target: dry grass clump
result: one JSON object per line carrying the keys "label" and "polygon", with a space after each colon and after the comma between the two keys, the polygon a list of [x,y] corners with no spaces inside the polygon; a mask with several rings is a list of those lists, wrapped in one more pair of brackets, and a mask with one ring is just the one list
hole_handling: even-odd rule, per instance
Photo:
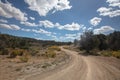
{"label": "dry grass clump", "polygon": [[118,51],[103,51],[102,50],[101,55],[105,56],[109,56],[107,57],[112,56],[118,58],[120,58],[120,50]]}
{"label": "dry grass clump", "polygon": [[56,56],[56,55],[55,51],[51,50],[47,50],[45,53],[45,56],[49,58],[55,58]]}
{"label": "dry grass clump", "polygon": [[10,54],[10,58],[15,58],[17,56],[23,56],[24,52],[23,50],[19,49],[13,49],[15,50],[11,50]]}
{"label": "dry grass clump", "polygon": [[51,46],[50,48],[49,46],[45,53],[45,56],[49,58],[55,58],[56,56],[56,51],[61,51],[61,49],[57,46]]}
{"label": "dry grass clump", "polygon": [[112,51],[103,51],[102,50],[101,55],[109,57],[110,56],[112,56]]}
{"label": "dry grass clump", "polygon": [[22,56],[21,58],[20,56],[20,61],[23,62],[28,62],[29,58],[26,56]]}
{"label": "dry grass clump", "polygon": [[69,46],[65,46],[62,48],[66,49],[70,49],[70,47]]}
{"label": "dry grass clump", "polygon": [[52,46],[48,48],[48,50],[52,50],[61,51],[61,49],[57,46]]}
{"label": "dry grass clump", "polygon": [[113,56],[120,59],[120,50],[118,51],[112,51],[112,56]]}

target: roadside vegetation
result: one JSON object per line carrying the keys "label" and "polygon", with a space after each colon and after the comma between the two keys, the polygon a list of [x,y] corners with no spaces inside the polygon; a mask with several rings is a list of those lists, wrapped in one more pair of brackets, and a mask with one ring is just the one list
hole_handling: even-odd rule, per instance
{"label": "roadside vegetation", "polygon": [[61,51],[61,49],[57,46],[52,46],[48,47],[48,48],[45,53],[45,56],[49,58],[53,58],[56,57],[56,51]]}
{"label": "roadside vegetation", "polygon": [[14,59],[18,57],[20,58],[18,59],[22,62],[28,62],[31,56],[32,57],[37,57],[41,56],[39,57],[55,58],[56,56],[56,51],[61,51],[61,49],[57,46],[64,45],[68,45],[72,43],[70,42],[62,42],[48,41],[38,40],[30,38],[20,37],[13,36],[5,34],[0,34],[0,55],[4,55],[7,57],[5,58]]}
{"label": "roadside vegetation", "polygon": [[81,34],[80,40],[74,40],[74,46],[80,47],[78,48],[85,53],[82,54],[93,55],[98,55],[109,56],[113,56],[117,58],[120,58],[120,32],[118,31],[116,31],[107,35],[101,34],[95,34],[97,35],[93,34],[93,32],[91,31],[86,31],[88,32],[84,32],[82,36]]}

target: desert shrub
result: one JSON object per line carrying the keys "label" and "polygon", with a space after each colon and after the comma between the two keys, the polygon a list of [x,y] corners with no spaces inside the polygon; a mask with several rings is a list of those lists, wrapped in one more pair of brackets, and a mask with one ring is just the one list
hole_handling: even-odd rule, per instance
{"label": "desert shrub", "polygon": [[52,46],[47,49],[52,50],[61,51],[61,49],[57,46]]}
{"label": "desert shrub", "polygon": [[101,55],[105,56],[109,56],[107,57],[112,56],[112,51],[103,51],[102,50]]}
{"label": "desert shrub", "polygon": [[10,53],[10,58],[15,58],[17,56],[22,56],[23,55],[23,51],[18,49],[14,50]]}
{"label": "desert shrub", "polygon": [[56,53],[52,50],[47,50],[45,54],[45,56],[49,58],[53,58],[56,57]]}
{"label": "desert shrub", "polygon": [[28,62],[28,57],[27,56],[24,56],[20,57],[21,62]]}
{"label": "desert shrub", "polygon": [[64,46],[63,48],[65,49],[69,49],[69,46]]}
{"label": "desert shrub", "polygon": [[0,55],[8,55],[9,53],[8,49],[3,48],[0,52]]}
{"label": "desert shrub", "polygon": [[120,58],[120,50],[118,51],[112,51],[112,56],[117,57],[115,58]]}
{"label": "desert shrub", "polygon": [[29,53],[30,53],[31,56],[35,56],[39,51],[37,50],[31,49]]}
{"label": "desert shrub", "polygon": [[100,51],[98,49],[94,49],[90,51],[90,54],[93,55],[98,56],[100,54],[98,52]]}
{"label": "desert shrub", "polygon": [[54,51],[61,51],[61,49],[57,46],[50,46],[52,47],[48,47],[47,51],[45,52],[45,56],[49,58],[55,58],[56,56],[56,52]]}
{"label": "desert shrub", "polygon": [[106,56],[112,56],[118,58],[120,58],[120,50],[118,51],[109,51],[105,50],[107,51],[103,51],[102,50],[101,55]]}
{"label": "desert shrub", "polygon": [[10,58],[15,58],[17,56],[17,52],[16,51],[12,51],[10,54]]}

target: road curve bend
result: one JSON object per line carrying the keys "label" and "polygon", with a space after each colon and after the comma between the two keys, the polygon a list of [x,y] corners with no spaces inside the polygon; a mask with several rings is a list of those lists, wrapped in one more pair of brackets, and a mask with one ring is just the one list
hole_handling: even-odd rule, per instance
{"label": "road curve bend", "polygon": [[66,52],[67,54],[71,56],[71,58],[69,62],[70,63],[68,63],[64,65],[59,68],[55,69],[51,71],[46,72],[46,73],[34,75],[27,78],[24,80],[120,80],[120,69],[103,61],[100,60],[92,56],[82,56],[78,54],[78,53],[74,51],[68,50],[62,48],[62,50]]}

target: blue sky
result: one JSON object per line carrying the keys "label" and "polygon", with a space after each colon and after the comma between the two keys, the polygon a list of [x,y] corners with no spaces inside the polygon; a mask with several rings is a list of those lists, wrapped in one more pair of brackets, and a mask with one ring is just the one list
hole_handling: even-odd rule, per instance
{"label": "blue sky", "polygon": [[120,29],[120,0],[74,0],[0,0],[0,32],[17,36],[28,37],[38,39],[46,40],[65,41],[72,41],[75,39],[80,39],[80,36],[84,31],[89,30],[93,30],[94,34],[99,34],[101,33],[106,34],[112,32],[116,30],[119,31]]}

